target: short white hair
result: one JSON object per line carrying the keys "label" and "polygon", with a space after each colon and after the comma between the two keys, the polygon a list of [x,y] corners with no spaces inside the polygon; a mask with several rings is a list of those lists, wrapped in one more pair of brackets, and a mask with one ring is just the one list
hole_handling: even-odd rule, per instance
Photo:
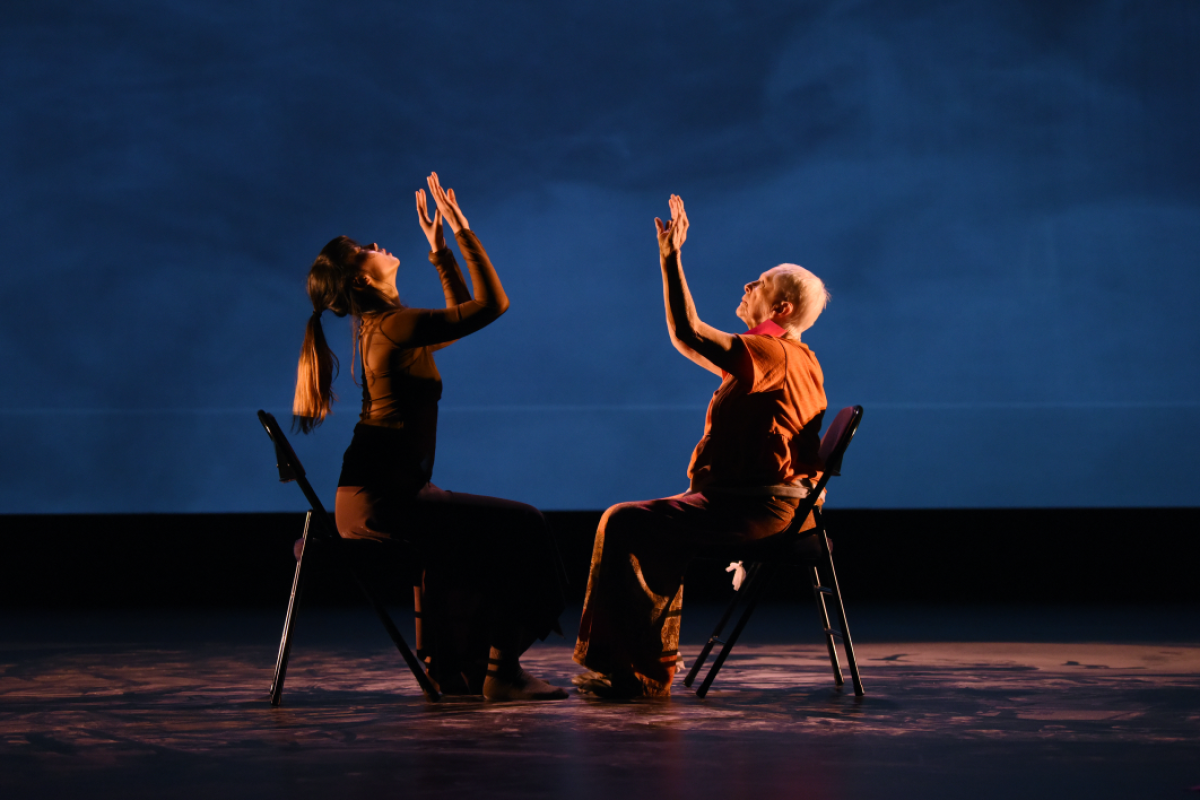
{"label": "short white hair", "polygon": [[830,295],[821,279],[808,270],[796,264],[785,263],[772,268],[766,273],[770,278],[770,285],[773,296],[772,303],[784,301],[791,302],[794,308],[792,315],[785,321],[784,326],[796,335],[811,328],[828,303]]}

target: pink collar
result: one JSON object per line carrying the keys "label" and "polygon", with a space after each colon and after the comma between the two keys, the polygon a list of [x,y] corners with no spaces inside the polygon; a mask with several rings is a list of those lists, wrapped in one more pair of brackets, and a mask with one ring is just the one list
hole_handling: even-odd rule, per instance
{"label": "pink collar", "polygon": [[784,337],[788,332],[772,320],[768,319],[746,332],[746,335],[765,335],[780,338]]}

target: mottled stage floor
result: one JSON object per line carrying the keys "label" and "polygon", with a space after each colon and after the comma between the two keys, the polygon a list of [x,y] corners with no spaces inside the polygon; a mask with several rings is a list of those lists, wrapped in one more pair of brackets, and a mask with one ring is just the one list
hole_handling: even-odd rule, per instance
{"label": "mottled stage floor", "polygon": [[[579,696],[555,703],[425,702],[373,618],[364,609],[316,610],[301,618],[283,706],[274,710],[265,702],[281,614],[259,612],[0,613],[0,797],[102,797],[484,797],[657,798],[729,797],[898,798],[1187,798],[1200,788],[1200,641],[1194,609],[1061,609],[1051,612],[992,609],[851,609],[867,697],[835,690],[810,608],[766,607],[704,701],[677,684],[675,697],[611,704]],[[531,671],[566,686],[575,671],[567,642],[538,645],[525,660]],[[697,642],[716,609],[689,608],[685,638]]]}

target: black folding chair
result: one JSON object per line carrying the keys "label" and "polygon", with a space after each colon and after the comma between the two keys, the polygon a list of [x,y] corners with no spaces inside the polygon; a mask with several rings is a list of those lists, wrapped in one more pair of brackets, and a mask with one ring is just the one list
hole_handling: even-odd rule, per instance
{"label": "black folding chair", "polygon": [[297,456],[274,417],[269,413],[259,409],[258,417],[274,445],[280,482],[296,481],[303,492],[310,506],[305,522],[300,553],[296,561],[296,568],[270,693],[272,707],[280,705],[291,647],[295,615],[300,601],[305,574],[304,570],[305,558],[310,542],[319,540],[321,551],[329,553],[348,572],[376,613],[427,698],[431,701],[439,701],[439,694],[381,602],[351,564],[345,552],[345,543],[338,534],[335,524],[305,476],[305,472]]}
{"label": "black folding chair", "polygon": [[[701,697],[705,696],[772,579],[787,567],[801,567],[808,570],[837,686],[842,687],[844,683],[834,639],[842,640],[856,696],[864,695],[842,598],[832,558],[829,540],[816,502],[832,476],[839,475],[843,456],[858,427],[863,411],[861,405],[842,409],[829,426],[821,441],[820,452],[826,469],[812,492],[798,506],[793,523],[786,532],[737,549],[722,550],[720,554],[747,565],[746,576],[685,679],[684,686],[691,687],[716,643],[724,645],[696,693]],[[747,605],[727,641],[722,641],[719,637],[743,597]],[[799,529],[811,511],[817,522],[815,531],[800,533]],[[832,628],[826,598],[832,601],[840,628]],[[827,583],[822,583],[821,570],[825,572]]]}

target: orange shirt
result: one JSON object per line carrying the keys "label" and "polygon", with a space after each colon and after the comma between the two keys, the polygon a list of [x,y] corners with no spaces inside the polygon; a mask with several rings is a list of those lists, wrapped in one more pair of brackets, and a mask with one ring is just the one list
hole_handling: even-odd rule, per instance
{"label": "orange shirt", "polygon": [[822,370],[814,354],[804,343],[783,337],[785,330],[770,320],[739,336],[752,365],[753,378],[746,383],[727,373],[708,406],[704,435],[694,451],[688,471],[692,492],[711,486],[760,486],[798,483],[804,478],[816,483],[823,467],[819,453],[821,424],[826,405]]}

